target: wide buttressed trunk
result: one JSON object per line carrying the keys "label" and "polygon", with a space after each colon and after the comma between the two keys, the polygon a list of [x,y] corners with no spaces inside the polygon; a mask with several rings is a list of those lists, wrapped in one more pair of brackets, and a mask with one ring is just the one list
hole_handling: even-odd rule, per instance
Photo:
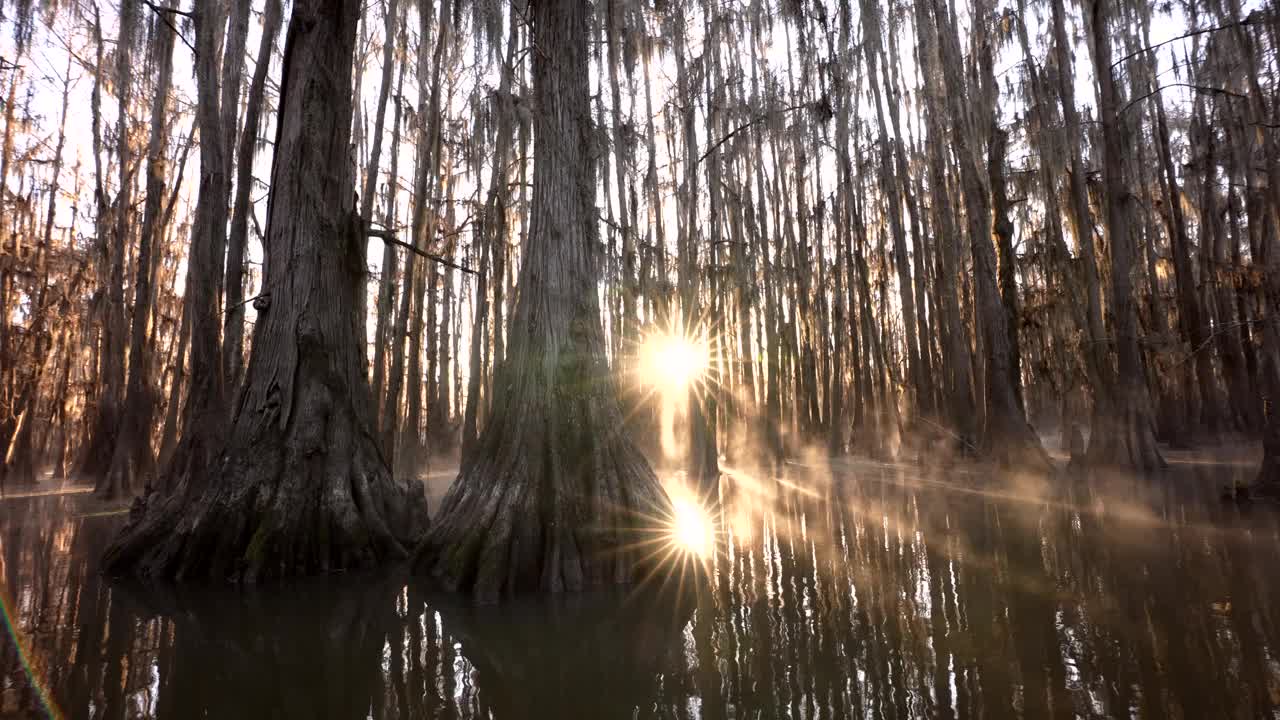
{"label": "wide buttressed trunk", "polygon": [[146,497],[106,554],[105,567],[111,573],[162,577],[227,579],[244,582],[372,566],[405,555],[425,521],[425,502],[420,485],[393,479],[376,442],[356,313],[365,275],[359,237],[363,229],[354,208],[353,174],[347,155],[352,100],[351,73],[359,0],[300,0],[295,3],[284,57],[281,107],[265,247],[265,280],[245,383],[224,448],[206,470],[186,473],[171,494]]}
{"label": "wide buttressed trunk", "polygon": [[574,590],[590,585],[627,582],[635,578],[645,555],[645,530],[668,512],[668,500],[643,456],[625,435],[616,384],[607,365],[597,289],[600,267],[593,174],[587,43],[587,0],[537,0],[533,3],[535,122],[535,174],[530,229],[520,275],[520,293],[510,323],[509,350],[495,381],[493,414],[464,470],[452,484],[417,560],[417,568],[435,574],[449,589],[469,591],[484,601],[522,590]]}

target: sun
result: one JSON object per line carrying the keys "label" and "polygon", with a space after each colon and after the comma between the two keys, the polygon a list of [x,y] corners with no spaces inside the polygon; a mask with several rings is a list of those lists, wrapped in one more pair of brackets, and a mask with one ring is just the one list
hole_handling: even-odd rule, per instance
{"label": "sun", "polygon": [[711,368],[710,352],[706,342],[700,339],[687,337],[679,332],[659,332],[648,334],[641,347],[641,371],[643,381],[665,393],[678,393],[685,392],[705,377]]}

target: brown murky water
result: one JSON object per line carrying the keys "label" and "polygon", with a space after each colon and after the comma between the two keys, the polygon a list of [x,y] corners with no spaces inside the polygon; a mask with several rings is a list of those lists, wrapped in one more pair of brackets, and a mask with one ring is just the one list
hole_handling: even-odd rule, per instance
{"label": "brown murky water", "polygon": [[695,583],[699,562],[686,563],[684,593],[628,590],[473,608],[401,576],[347,577],[244,592],[145,588],[107,583],[96,573],[96,557],[123,516],[104,514],[86,494],[0,499],[0,579],[9,632],[0,642],[0,714],[6,717],[127,718],[986,718],[1041,717],[1247,718],[1280,717],[1280,511],[1227,506],[1216,500],[1220,486],[1248,471],[1223,465],[1183,463],[1158,479],[1105,478],[1035,481],[842,463],[819,470],[794,466],[785,482],[740,476],[726,487],[724,528],[707,578]]}

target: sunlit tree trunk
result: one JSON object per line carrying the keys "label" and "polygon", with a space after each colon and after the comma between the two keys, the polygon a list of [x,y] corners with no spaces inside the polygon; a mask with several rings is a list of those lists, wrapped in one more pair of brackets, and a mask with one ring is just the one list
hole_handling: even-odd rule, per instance
{"label": "sunlit tree trunk", "polygon": [[[427,265],[419,270],[411,282],[414,312],[409,319],[407,376],[404,381],[407,392],[404,417],[395,449],[395,468],[410,471],[426,450],[422,433],[422,409],[424,389],[429,403],[434,389],[434,368],[429,364],[435,357],[436,317],[437,309],[436,296],[438,273],[435,265]],[[435,243],[441,206],[442,176],[442,118],[441,107],[444,78],[443,69],[453,35],[451,28],[453,3],[442,0],[439,6],[437,29],[430,73],[431,81],[426,119],[425,150],[426,164],[418,168],[421,191],[416,193],[414,211],[414,231],[421,249],[431,249]],[[428,360],[428,372],[424,377],[423,360]],[[419,78],[421,83],[428,76],[423,72]],[[419,37],[425,38],[429,34],[424,30]],[[424,358],[424,344],[429,357]]]}
{"label": "sunlit tree trunk", "polygon": [[1082,158],[1084,139],[1081,122],[1075,102],[1072,51],[1075,45],[1066,32],[1064,0],[1052,0],[1051,7],[1054,58],[1058,68],[1058,87],[1063,117],[1063,143],[1069,158],[1067,177],[1070,200],[1071,223],[1082,268],[1085,313],[1087,332],[1083,334],[1081,351],[1091,388],[1096,396],[1112,374],[1106,352],[1107,342],[1102,316],[1102,297],[1093,223],[1086,186],[1087,169]]}
{"label": "sunlit tree trunk", "polygon": [[214,459],[227,418],[225,381],[222,370],[220,294],[228,203],[228,176],[222,144],[223,135],[217,83],[218,54],[225,14],[220,14],[218,5],[212,4],[196,13],[197,43],[197,123],[200,130],[200,182],[188,261],[186,310],[190,315],[189,385],[183,411],[182,429],[172,456],[161,470],[159,487],[166,491],[187,482],[188,476],[198,483],[205,479]]}
{"label": "sunlit tree trunk", "polygon": [[157,39],[154,45],[160,64],[152,105],[150,132],[147,149],[147,175],[143,219],[138,248],[130,338],[128,379],[119,435],[108,471],[98,482],[94,492],[103,498],[120,497],[138,489],[138,480],[149,476],[154,471],[154,458],[151,440],[152,424],[157,391],[153,385],[150,371],[151,339],[152,254],[158,251],[161,228],[161,204],[167,192],[165,159],[169,93],[172,79],[174,36],[168,25],[157,21],[153,26]]}
{"label": "sunlit tree trunk", "polygon": [[[71,362],[70,349],[67,344],[69,328],[62,329],[62,348],[47,329],[49,317],[53,311],[48,258],[53,246],[53,231],[56,214],[70,100],[72,58],[69,54],[64,77],[59,126],[53,154],[48,203],[41,236],[36,266],[39,288],[36,294],[28,336],[34,338],[37,367],[20,392],[13,397],[12,413],[14,418],[20,418],[15,426],[10,422],[0,422],[0,428],[13,434],[0,436],[7,444],[7,452],[0,459],[0,487],[9,483],[28,485],[36,482],[38,461],[34,429],[38,419],[41,381],[48,361],[53,359],[55,372],[60,364],[65,368],[61,376],[66,377]],[[65,408],[66,381],[60,381],[51,399],[54,408]],[[14,360],[6,345],[0,345],[0,360],[9,370],[13,370]],[[47,424],[52,427],[58,410],[52,410]],[[9,317],[7,304],[0,303],[0,311]],[[0,187],[4,187],[5,179],[0,176]],[[71,325],[69,317],[60,324]],[[61,461],[63,454],[60,450],[56,460]],[[65,359],[58,356],[60,349]]]}
{"label": "sunlit tree trunk", "polygon": [[[1170,139],[1163,99],[1159,92],[1152,96],[1156,120],[1153,134],[1160,165],[1159,170],[1174,270],[1175,303],[1178,313],[1178,328],[1188,350],[1200,347],[1204,340],[1200,309],[1196,294],[1189,249],[1190,243],[1182,200],[1182,196],[1170,146]],[[1202,414],[1196,401],[1197,380],[1201,401],[1216,402],[1217,395],[1210,359],[1197,351],[1176,370],[1183,380],[1181,406],[1185,409],[1176,432],[1180,435],[1177,444],[1184,444],[1187,440],[1184,435],[1199,418],[1218,418],[1217,410],[1209,410]]]}
{"label": "sunlit tree trunk", "polygon": [[[709,319],[701,303],[700,229],[698,148],[695,111],[691,103],[685,105],[680,114],[680,129],[683,142],[683,173],[678,201],[678,276],[681,313],[680,330],[690,339],[700,339],[706,329],[702,324]],[[714,406],[699,384],[693,383],[687,390],[688,444],[686,469],[692,482],[706,490],[713,487],[719,476]],[[676,85],[683,96],[691,98],[697,86],[691,82],[685,59],[685,18],[683,10],[677,4],[672,22],[675,33]]]}
{"label": "sunlit tree trunk", "polygon": [[[908,179],[897,172],[895,152],[896,140],[889,137],[882,98],[879,60],[881,56],[879,43],[883,33],[875,0],[863,3],[863,15],[870,24],[866,42],[863,46],[879,133],[879,154],[880,186],[885,198],[885,211],[888,216],[893,246],[893,260],[897,276],[903,326],[907,350],[907,371],[917,402],[925,393],[925,378],[920,356],[917,318],[915,310],[915,297],[906,245],[906,235],[902,215],[904,204],[901,184]],[[885,68],[884,87],[889,88],[888,69]],[[893,105],[895,99],[891,93],[888,104]]]}
{"label": "sunlit tree trunk", "polygon": [[[377,297],[372,382],[374,409],[381,430],[385,415],[384,404],[389,402],[385,391],[388,374],[388,353],[393,334],[393,316],[395,309],[399,266],[397,249],[392,243],[384,243]],[[400,64],[395,95],[395,109],[393,114],[391,150],[385,204],[382,215],[382,224],[389,228],[394,227],[398,216],[399,176],[399,160],[401,137],[404,80],[408,63]],[[403,53],[406,40],[405,32],[402,27],[398,42]]]}
{"label": "sunlit tree trunk", "polygon": [[977,435],[972,413],[971,360],[967,331],[963,324],[958,285],[960,269],[958,234],[955,228],[946,179],[944,132],[940,108],[939,63],[936,36],[928,32],[931,23],[929,5],[925,0],[916,0],[915,9],[918,38],[918,49],[925,83],[924,110],[928,132],[926,151],[929,161],[929,190],[941,265],[939,273],[939,291],[942,316],[940,332],[944,338],[943,353],[951,375],[945,382],[948,410],[954,430],[961,444],[967,447],[976,447]]}
{"label": "sunlit tree trunk", "polygon": [[[105,197],[100,199],[99,231],[108,235],[110,240],[103,258],[106,264],[105,310],[101,326],[102,342],[99,382],[101,386],[98,405],[87,445],[80,466],[80,474],[101,481],[108,472],[120,429],[126,365],[127,317],[124,302],[126,247],[129,242],[134,166],[131,151],[129,113],[131,106],[133,44],[139,4],[134,0],[123,0],[120,7],[115,55],[114,82],[119,110],[116,132],[116,150],[119,173],[118,193],[111,204],[112,209],[104,217]],[[7,112],[12,113],[13,100],[11,96]],[[0,178],[7,173],[0,167]],[[6,156],[10,141],[6,140]],[[109,242],[100,236],[100,243]],[[98,489],[106,495],[105,488]]]}

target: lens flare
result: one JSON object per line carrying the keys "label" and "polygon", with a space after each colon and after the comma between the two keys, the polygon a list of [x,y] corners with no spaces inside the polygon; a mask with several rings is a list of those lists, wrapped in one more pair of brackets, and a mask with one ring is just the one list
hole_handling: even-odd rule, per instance
{"label": "lens flare", "polygon": [[672,497],[673,514],[671,533],[672,542],[679,551],[701,558],[708,558],[715,550],[715,531],[706,511],[690,498],[683,496]]}

